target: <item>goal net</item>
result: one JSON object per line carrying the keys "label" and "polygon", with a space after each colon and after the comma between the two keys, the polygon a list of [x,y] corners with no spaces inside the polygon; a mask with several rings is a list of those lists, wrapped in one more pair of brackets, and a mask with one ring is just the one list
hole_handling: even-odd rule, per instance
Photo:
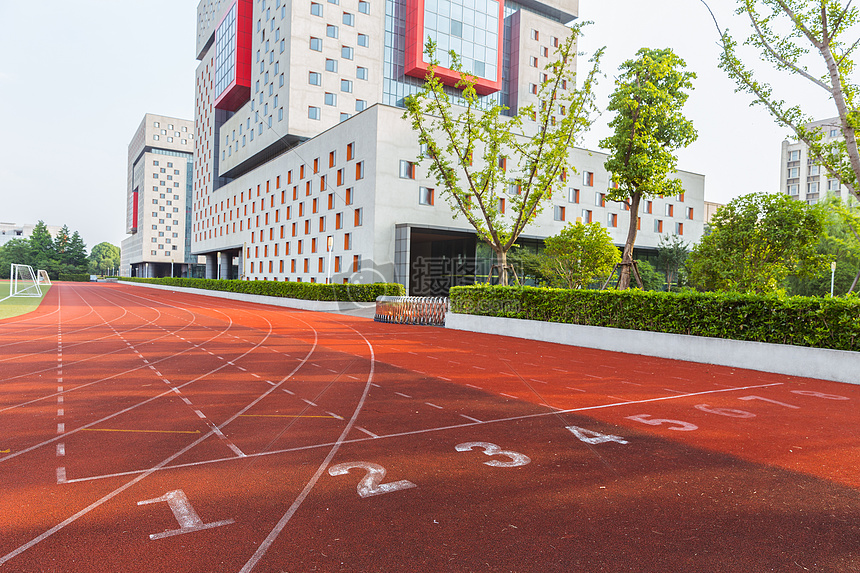
{"label": "goal net", "polygon": [[11,264],[10,288],[9,297],[42,297],[42,292],[32,266],[20,264]]}
{"label": "goal net", "polygon": [[51,281],[48,274],[45,270],[39,269],[37,275],[38,283],[41,285],[48,285],[48,286],[52,285]]}

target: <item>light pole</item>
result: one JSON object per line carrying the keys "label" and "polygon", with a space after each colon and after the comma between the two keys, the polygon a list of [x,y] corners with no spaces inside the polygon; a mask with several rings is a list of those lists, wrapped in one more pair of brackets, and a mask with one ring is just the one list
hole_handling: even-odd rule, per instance
{"label": "light pole", "polygon": [[171,278],[175,277],[174,276],[174,260],[172,257],[171,262]]}
{"label": "light pole", "polygon": [[831,282],[830,297],[832,298],[834,294],[835,271],[836,267],[836,262],[834,261],[832,262],[831,263]]}
{"label": "light pole", "polygon": [[329,284],[331,284],[332,270],[332,266],[331,261],[332,263],[333,243],[333,236],[328,236],[327,239],[328,263],[327,270],[327,280]]}

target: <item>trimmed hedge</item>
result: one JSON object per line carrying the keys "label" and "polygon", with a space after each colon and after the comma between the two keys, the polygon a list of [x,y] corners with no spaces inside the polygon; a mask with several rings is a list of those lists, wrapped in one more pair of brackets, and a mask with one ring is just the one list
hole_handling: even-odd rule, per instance
{"label": "trimmed hedge", "polygon": [[712,337],[854,351],[860,351],[860,298],[779,297],[733,293],[658,292],[599,290],[573,290],[527,287],[465,286],[452,288],[450,292],[450,309],[454,313],[481,315]]}
{"label": "trimmed hedge", "polygon": [[396,283],[353,284],[330,284],[299,282],[227,280],[219,279],[185,278],[155,278],[121,277],[122,281],[146,283],[177,287],[232,292],[315,301],[374,302],[378,296],[405,296],[404,286]]}
{"label": "trimmed hedge", "polygon": [[66,274],[60,273],[58,277],[58,281],[79,282],[90,282],[90,274]]}

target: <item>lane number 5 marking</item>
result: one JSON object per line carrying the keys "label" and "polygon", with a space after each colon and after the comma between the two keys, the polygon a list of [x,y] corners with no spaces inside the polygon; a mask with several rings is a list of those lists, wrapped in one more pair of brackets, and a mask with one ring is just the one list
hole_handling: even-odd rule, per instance
{"label": "lane number 5 marking", "polygon": [[331,476],[347,475],[353,469],[362,469],[366,472],[364,477],[360,481],[357,487],[357,493],[362,498],[389,493],[401,490],[418,487],[415,484],[407,480],[402,480],[383,484],[381,482],[386,474],[386,470],[380,465],[368,462],[348,462],[331,466],[328,471]]}
{"label": "lane number 5 marking", "polygon": [[666,429],[677,431],[693,431],[698,429],[698,426],[690,423],[677,420],[663,419],[648,419],[652,415],[646,414],[639,414],[641,415],[629,416],[625,418],[646,424],[656,426],[664,424],[671,424],[675,426],[669,427]]}
{"label": "lane number 5 marking", "polygon": [[511,460],[506,462],[496,460],[482,462],[487,466],[508,468],[527,465],[532,460],[527,456],[517,452],[501,450],[496,444],[484,442],[469,442],[459,444],[455,446],[456,451],[461,452],[471,451],[475,448],[481,448],[486,456],[494,456],[498,455],[507,457]]}

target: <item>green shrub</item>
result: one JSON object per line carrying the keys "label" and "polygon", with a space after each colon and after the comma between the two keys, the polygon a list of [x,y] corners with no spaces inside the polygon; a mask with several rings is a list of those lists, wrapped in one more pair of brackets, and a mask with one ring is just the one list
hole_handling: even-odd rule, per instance
{"label": "green shrub", "polygon": [[325,301],[333,301],[374,302],[378,296],[405,296],[404,286],[396,283],[352,284],[331,284],[296,282],[224,280],[193,278],[152,278],[124,277],[119,280],[186,288],[192,288],[306,300]]}
{"label": "green shrub", "polygon": [[60,273],[57,280],[61,281],[74,282],[90,282],[90,274],[74,273],[76,274],[68,273]]}
{"label": "green shrub", "polygon": [[599,290],[575,290],[523,287],[465,286],[451,288],[450,307],[454,313],[482,315],[712,337],[844,350],[860,351],[860,298],[842,298],[783,297],[734,293],[658,292]]}

